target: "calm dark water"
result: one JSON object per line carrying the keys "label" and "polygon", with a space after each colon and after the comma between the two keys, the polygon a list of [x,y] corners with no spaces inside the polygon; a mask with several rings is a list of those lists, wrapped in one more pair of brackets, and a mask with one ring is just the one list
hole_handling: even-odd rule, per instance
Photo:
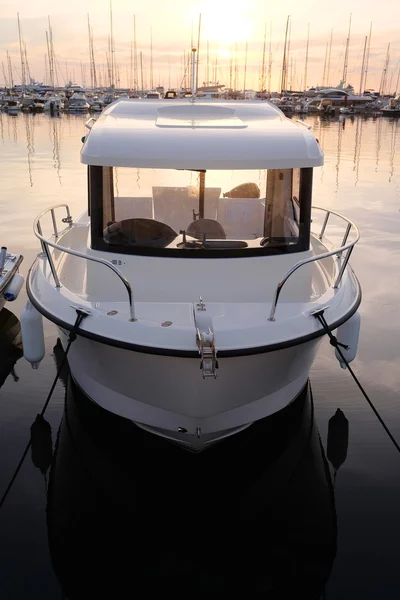
{"label": "calm dark water", "polygon": [[[324,340],[311,374],[312,398],[309,391],[286,412],[242,436],[199,456],[188,455],[97,409],[76,392],[66,373],[57,385],[45,417],[51,428],[37,422],[33,430],[34,444],[0,513],[0,599],[121,598],[157,591],[197,590],[209,595],[221,591],[273,598],[392,599],[399,598],[400,458],[349,375],[338,366],[331,346]],[[325,151],[325,166],[315,171],[314,203],[343,213],[358,224],[362,235],[351,261],[363,289],[359,354],[352,365],[397,440],[400,434],[400,121],[382,118],[327,120],[312,117],[308,119]],[[39,248],[31,226],[36,214],[53,203],[68,202],[74,217],[84,210],[86,199],[86,172],[78,160],[85,118],[65,115],[53,119],[44,115],[10,117],[0,113],[0,243],[25,254],[21,271],[25,276]],[[55,375],[59,356],[55,326],[46,323],[46,355],[37,373],[21,358],[18,318],[27,298],[23,293],[0,314],[0,494],[6,487],[31,435],[30,429],[43,405]],[[344,419],[331,425],[327,450],[328,424],[339,407],[348,421],[348,448]],[[340,466],[332,486],[333,465]]]}

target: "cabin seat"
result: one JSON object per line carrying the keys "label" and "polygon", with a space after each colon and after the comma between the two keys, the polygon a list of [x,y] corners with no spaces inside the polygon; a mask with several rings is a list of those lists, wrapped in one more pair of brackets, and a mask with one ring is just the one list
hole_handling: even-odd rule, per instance
{"label": "cabin seat", "polygon": [[152,219],[142,218],[133,218],[115,222],[110,222],[104,231],[104,240],[110,244],[148,246],[163,248],[167,246],[177,237],[177,233],[167,224]]}
{"label": "cabin seat", "polygon": [[203,218],[194,221],[187,227],[186,231],[187,235],[189,235],[198,239],[203,239],[203,236],[206,235],[206,239],[226,239],[226,234],[221,224],[217,220]]}

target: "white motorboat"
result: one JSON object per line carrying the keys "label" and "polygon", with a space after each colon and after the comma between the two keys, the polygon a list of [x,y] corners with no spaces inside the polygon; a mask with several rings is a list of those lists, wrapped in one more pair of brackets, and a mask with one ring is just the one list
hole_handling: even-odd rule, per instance
{"label": "white motorboat", "polygon": [[6,247],[2,247],[0,251],[0,310],[2,309],[7,301],[12,301],[16,299],[24,283],[24,279],[18,272],[19,267],[23,259],[22,255],[10,253],[8,252]]}
{"label": "white motorboat", "polygon": [[390,99],[389,103],[381,109],[381,115],[385,116],[400,117],[400,96],[398,96],[398,97]]}
{"label": "white motorboat", "polygon": [[[72,377],[88,397],[107,410],[134,421],[140,427],[197,451],[289,405],[304,389],[324,328],[315,315],[323,314],[329,330],[338,329],[338,338],[349,347],[344,351],[349,362],[355,357],[359,326],[358,309],[361,299],[360,286],[348,262],[359,235],[356,225],[338,213],[311,204],[313,169],[323,164],[323,152],[306,124],[288,120],[279,109],[267,102],[176,99],[150,103],[134,100],[119,100],[108,106],[92,127],[89,119],[80,160],[88,166],[88,210],[74,220],[67,205],[56,205],[44,211],[35,219],[34,230],[42,245],[27,282],[28,297],[36,310],[58,326],[64,349],[79,312],[86,314],[68,354]],[[328,239],[329,230],[341,236],[337,243]]]}
{"label": "white motorboat", "polygon": [[43,111],[45,112],[49,112],[52,114],[61,112],[63,108],[63,97],[62,97],[58,95],[49,96],[43,106]]}
{"label": "white motorboat", "polygon": [[19,100],[13,99],[7,101],[6,105],[4,107],[4,111],[8,113],[10,115],[15,116],[19,115],[19,114],[21,110],[21,104]]}
{"label": "white motorboat", "polygon": [[64,102],[64,109],[69,112],[87,112],[90,107],[88,103],[85,95],[81,93],[75,93],[67,100],[69,101]]}

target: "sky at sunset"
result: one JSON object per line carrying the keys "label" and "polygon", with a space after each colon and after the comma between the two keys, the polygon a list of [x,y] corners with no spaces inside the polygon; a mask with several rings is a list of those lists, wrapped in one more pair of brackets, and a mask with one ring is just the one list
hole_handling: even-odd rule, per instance
{"label": "sky at sunset", "polygon": [[[266,59],[266,75],[268,71],[270,34],[271,30],[271,89],[276,91],[279,87],[287,15],[291,16],[290,47],[288,77],[292,89],[304,89],[306,47],[308,24],[310,33],[307,86],[339,83],[342,74],[350,13],[352,17],[347,83],[351,83],[358,93],[360,85],[360,73],[365,39],[373,22],[367,88],[379,89],[389,42],[390,52],[386,91],[395,92],[400,65],[400,2],[396,0],[383,0],[374,3],[360,0],[336,0],[332,3],[310,0],[269,3],[259,0],[208,0],[203,2],[150,0],[138,3],[113,0],[113,26],[116,61],[120,87],[131,86],[130,61],[134,14],[136,18],[137,51],[142,52],[144,84],[150,88],[150,39],[153,38],[153,84],[179,88],[183,82],[185,53],[190,50],[192,33],[196,44],[199,13],[202,19],[200,48],[199,86],[207,79],[207,41],[208,45],[208,74],[210,80],[217,80],[227,86],[235,79],[234,67],[230,72],[230,63],[237,64],[236,81],[238,89],[259,89],[265,26],[267,31]],[[87,17],[89,13],[93,36],[95,62],[99,80],[105,85],[110,19],[110,3],[103,0],[74,0],[58,3],[47,0],[21,0],[2,4],[0,23],[1,86],[8,79],[7,50],[11,59],[14,83],[21,83],[21,67],[17,23],[19,13],[23,38],[26,48],[31,77],[46,82],[45,57],[49,15],[51,20],[58,84],[62,85],[69,80],[90,86],[88,30]],[[327,62],[324,76],[325,58],[332,30],[333,38],[328,82]],[[244,68],[246,42],[248,47],[246,77]]]}

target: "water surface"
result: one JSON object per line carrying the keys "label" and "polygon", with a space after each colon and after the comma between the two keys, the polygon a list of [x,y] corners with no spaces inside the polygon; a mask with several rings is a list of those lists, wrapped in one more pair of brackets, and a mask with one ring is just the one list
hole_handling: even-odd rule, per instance
{"label": "water surface", "polygon": [[[294,587],[305,598],[317,598],[324,587],[325,599],[396,599],[399,593],[398,558],[400,487],[400,458],[347,371],[340,369],[331,346],[324,340],[310,376],[314,403],[307,395],[297,412],[267,435],[263,429],[252,440],[238,440],[213,460],[183,455],[107,420],[77,397],[66,377],[56,387],[45,416],[51,427],[53,450],[58,442],[49,483],[51,451],[47,429],[43,427],[33,457],[30,451],[0,514],[0,597],[6,599],[61,598],[63,586],[72,598],[100,597],[102,586],[110,584],[103,572],[109,564],[116,585],[110,597],[123,598],[121,588],[132,584],[126,573],[166,590],[171,583],[211,593],[219,589],[242,593],[271,592],[269,597],[282,598]],[[396,438],[400,438],[400,120],[364,117],[331,119],[309,116],[309,121],[325,152],[325,165],[314,172],[314,204],[337,210],[356,222],[363,236],[352,255],[352,263],[362,287],[360,346],[353,368]],[[31,229],[34,216],[54,203],[69,203],[73,217],[79,215],[86,205],[86,170],[78,161],[86,117],[67,115],[55,119],[42,114],[13,117],[0,113],[0,242],[25,255],[21,272],[25,276],[39,248]],[[3,310],[1,314],[0,435],[0,491],[2,495],[30,436],[30,428],[42,407],[53,380],[59,356],[55,326],[45,324],[46,355],[37,373],[20,355],[17,320]],[[334,495],[326,472],[328,422],[340,407],[348,421],[349,435],[347,453],[343,425],[335,430],[328,458],[341,464],[335,479]],[[27,299],[24,292],[8,309],[18,317]],[[97,561],[82,562],[93,553]]]}

